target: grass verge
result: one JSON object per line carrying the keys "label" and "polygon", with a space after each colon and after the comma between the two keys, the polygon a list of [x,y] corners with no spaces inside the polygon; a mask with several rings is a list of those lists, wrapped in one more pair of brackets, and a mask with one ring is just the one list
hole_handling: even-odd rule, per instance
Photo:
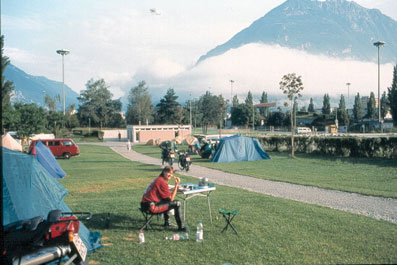
{"label": "grass verge", "polygon": [[[212,163],[207,159],[203,159],[197,155],[192,155],[192,163],[198,165],[207,167],[227,172],[249,176],[262,179],[279,181],[336,190],[358,193],[368,195],[397,198],[397,164],[395,160],[360,158],[340,158],[328,156],[323,156],[303,154],[296,154],[296,159],[291,159],[287,153],[282,153],[268,152],[272,159],[270,160],[249,161],[228,163]],[[139,145],[134,145],[133,150],[153,157],[160,158],[160,150],[157,146]],[[180,149],[187,148],[183,145]]]}
{"label": "grass verge", "polygon": [[[68,160],[58,160],[68,175],[59,181],[71,192],[64,200],[74,211],[90,211],[94,214],[92,220],[84,222],[91,231],[100,231],[105,248],[87,256],[90,264],[246,264],[359,263],[397,263],[397,225],[349,213],[287,200],[218,185],[216,191],[212,193],[211,200],[214,222],[210,225],[206,199],[198,197],[188,201],[189,208],[186,222],[191,231],[188,235],[192,238],[187,241],[166,241],[164,237],[176,231],[162,231],[162,220],[154,220],[156,230],[145,231],[146,244],[138,244],[138,229],[143,223],[143,218],[138,210],[140,200],[145,188],[160,173],[161,167],[132,162],[115,153],[106,147],[86,145],[81,145],[81,155]],[[228,210],[240,209],[241,213],[232,221],[239,232],[239,237],[230,230],[224,233],[220,233],[226,222],[217,212],[218,207]],[[203,219],[204,227],[204,243],[194,242],[196,224]],[[197,179],[181,176],[182,182],[197,182]],[[106,230],[104,219],[110,213],[110,228]]]}

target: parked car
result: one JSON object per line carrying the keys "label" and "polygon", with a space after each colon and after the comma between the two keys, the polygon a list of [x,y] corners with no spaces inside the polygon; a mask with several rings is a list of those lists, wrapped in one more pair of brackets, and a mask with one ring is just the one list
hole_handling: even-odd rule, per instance
{"label": "parked car", "polygon": [[[41,142],[47,146],[48,146],[52,153],[55,157],[65,157],[63,158],[68,159],[72,156],[80,155],[79,154],[79,149],[78,145],[74,143],[72,139],[40,139]],[[30,145],[29,147],[29,151],[30,153],[33,147],[39,140],[33,140]]]}
{"label": "parked car", "polygon": [[296,127],[295,129],[295,133],[300,134],[310,134],[312,132],[310,128],[306,127]]}

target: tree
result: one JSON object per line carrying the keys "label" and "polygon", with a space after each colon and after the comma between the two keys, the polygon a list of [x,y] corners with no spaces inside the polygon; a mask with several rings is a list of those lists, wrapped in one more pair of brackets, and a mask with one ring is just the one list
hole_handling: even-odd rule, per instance
{"label": "tree", "polygon": [[325,114],[329,114],[331,113],[330,98],[328,94],[324,94],[323,102],[322,113]]}
{"label": "tree", "polygon": [[53,97],[55,98],[53,98],[48,94],[46,94],[45,96],[45,100],[44,100],[46,105],[47,105],[49,110],[51,111],[55,111],[56,109],[56,102],[60,102],[60,96],[59,94]]}
{"label": "tree", "polygon": [[232,100],[232,107],[237,107],[239,105],[239,101],[237,95],[235,95]]}
{"label": "tree", "polygon": [[[259,113],[266,119],[268,118],[269,114],[269,110],[266,106],[265,108],[260,108]],[[260,103],[268,103],[268,98],[267,93],[263,91],[260,99]]]}
{"label": "tree", "polygon": [[249,125],[250,123],[253,127],[254,130],[254,124],[255,124],[259,123],[260,119],[258,113],[257,108],[254,108],[253,97],[251,92],[249,91],[245,100],[245,103],[251,111],[248,117],[249,117]]}
{"label": "tree", "polygon": [[14,86],[12,81],[6,80],[5,81],[5,76],[3,75],[6,68],[10,63],[10,61],[8,57],[4,55],[4,36],[2,35],[0,36],[1,54],[1,89],[2,105],[3,107],[11,104],[10,99],[11,101],[11,96],[14,90]]}
{"label": "tree", "polygon": [[251,92],[249,90],[247,96],[245,100],[245,104],[246,104],[250,107],[254,106],[253,105],[253,97]]}
{"label": "tree", "polygon": [[137,124],[141,123],[143,124],[147,122],[149,123],[153,122],[154,118],[153,116],[154,110],[152,103],[151,97],[148,91],[148,87],[146,85],[145,81],[141,81],[138,85],[130,90],[130,93],[128,98],[129,102],[127,111],[126,115],[126,119],[128,124]]}
{"label": "tree", "polygon": [[231,119],[233,124],[239,126],[244,126],[247,128],[249,124],[250,120],[250,116],[252,116],[252,108],[251,108],[246,104],[239,104],[238,106],[234,107],[233,108],[231,114]]}
{"label": "tree", "polygon": [[370,119],[373,119],[377,117],[377,112],[375,96],[373,92],[371,92],[370,95],[370,97],[367,104],[367,113],[366,117]]}
{"label": "tree", "polygon": [[347,112],[346,107],[344,96],[345,95],[341,95],[341,96],[338,109],[337,112],[337,117],[339,125],[349,126],[349,117]]}
{"label": "tree", "polygon": [[13,82],[5,79],[4,72],[6,68],[10,63],[9,57],[4,56],[3,46],[4,48],[4,36],[2,35],[0,36],[1,66],[1,101],[2,121],[2,127],[9,130],[14,127],[17,122],[14,109],[11,105],[11,97],[14,91],[14,87]]}
{"label": "tree", "polygon": [[384,91],[381,98],[381,115],[382,119],[384,119],[390,109],[390,106],[389,101],[387,96],[386,91]]}
{"label": "tree", "polygon": [[226,114],[226,102],[222,96],[212,95],[208,90],[204,95],[200,97],[198,105],[199,107],[199,111],[202,115],[201,120],[202,127],[205,134],[209,125],[220,125],[222,121]]}
{"label": "tree", "polygon": [[[302,83],[301,76],[296,76],[295,72],[290,74],[284,75],[279,83],[280,87],[284,94],[286,94],[288,98],[290,103],[289,104],[291,108],[291,113],[293,113],[293,108],[294,106],[293,101],[295,102],[296,99],[301,97],[301,92],[304,88]],[[295,128],[293,118],[291,114],[290,118],[291,130],[291,157],[294,158],[294,134]]]}
{"label": "tree", "polygon": [[393,75],[393,79],[391,87],[388,88],[388,99],[391,113],[394,123],[397,123],[397,63],[395,67],[394,65]]}
{"label": "tree", "polygon": [[45,132],[46,130],[45,126],[47,122],[46,116],[46,112],[43,107],[39,107],[34,103],[28,104],[18,102],[14,104],[15,110],[19,119],[16,127],[18,134],[21,138],[26,138],[32,134],[37,133]]}
{"label": "tree", "polygon": [[[115,102],[111,99],[112,95],[103,79],[96,80],[90,79],[86,85],[86,90],[81,91],[79,99],[80,105],[78,112],[78,116],[81,124],[89,125],[88,124],[90,120],[92,126],[97,126],[102,127],[107,125],[112,118],[115,112],[121,111],[121,102],[119,103]],[[119,107],[119,109],[114,109]]]}
{"label": "tree", "polygon": [[314,99],[310,98],[310,102],[308,108],[308,112],[313,113],[314,111],[314,107],[313,100]]}
{"label": "tree", "polygon": [[175,95],[174,89],[170,88],[166,91],[166,95],[159,101],[161,102],[156,105],[156,111],[157,113],[156,118],[159,124],[178,124],[181,122],[182,114],[181,107],[179,103],[177,101],[178,96]]}
{"label": "tree", "polygon": [[353,109],[353,114],[355,121],[357,121],[361,120],[364,116],[364,112],[362,107],[361,102],[360,94],[358,92],[355,98]]}
{"label": "tree", "polygon": [[284,125],[284,122],[286,118],[286,115],[282,112],[279,110],[280,111],[273,112],[269,114],[269,117],[267,121],[267,125],[272,126],[274,126],[279,127]]}

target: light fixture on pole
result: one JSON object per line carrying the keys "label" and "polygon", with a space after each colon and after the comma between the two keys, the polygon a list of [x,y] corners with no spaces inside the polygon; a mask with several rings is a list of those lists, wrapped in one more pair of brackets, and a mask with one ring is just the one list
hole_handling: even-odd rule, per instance
{"label": "light fixture on pole", "polygon": [[351,83],[349,82],[345,84],[348,86],[348,91],[347,104],[346,103],[347,107],[346,105],[348,111],[349,105],[349,90]]}
{"label": "light fixture on pole", "polygon": [[70,53],[70,51],[69,50],[61,49],[62,50],[57,50],[56,52],[61,55],[62,55],[62,75],[63,91],[63,115],[65,115],[65,96],[64,79],[64,56]]}
{"label": "light fixture on pole", "polygon": [[380,95],[380,47],[384,45],[385,43],[381,41],[377,41],[379,42],[375,42],[374,45],[375,46],[378,48],[378,123],[380,127],[381,121],[381,112]]}

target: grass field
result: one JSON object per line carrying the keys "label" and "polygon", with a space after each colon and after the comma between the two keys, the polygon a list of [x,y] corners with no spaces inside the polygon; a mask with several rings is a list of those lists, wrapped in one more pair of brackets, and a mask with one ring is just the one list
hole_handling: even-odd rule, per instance
{"label": "grass field", "polygon": [[[220,264],[228,263],[237,264],[294,264],[364,263],[397,263],[397,225],[354,214],[263,195],[242,190],[218,185],[216,191],[212,193],[211,200],[214,222],[210,225],[207,206],[205,198],[194,198],[189,201],[189,210],[186,223],[190,230],[190,241],[166,241],[164,237],[176,231],[164,231],[161,227],[162,220],[155,220],[156,230],[145,231],[146,244],[138,244],[138,230],[144,220],[138,210],[140,200],[145,188],[160,172],[161,167],[132,162],[113,152],[107,147],[80,145],[81,155],[68,160],[58,159],[59,162],[68,175],[59,181],[71,192],[64,200],[74,211],[91,211],[94,217],[85,223],[91,231],[100,231],[104,248],[88,255],[89,264]],[[220,234],[225,222],[217,212],[218,207],[228,210],[241,209],[233,223],[239,232],[239,237],[230,231]],[[195,243],[195,228],[200,219],[204,222],[204,243]],[[108,212],[111,217],[110,229],[105,229],[104,219]],[[198,180],[182,176],[182,182],[196,182]]]}
{"label": "grass field", "polygon": [[[324,188],[358,193],[377,196],[397,198],[397,163],[395,160],[359,158],[339,158],[328,156],[323,156],[303,154],[296,154],[296,159],[291,159],[287,153],[280,153],[270,152],[271,160],[249,161],[229,163],[212,163],[207,159],[203,159],[197,155],[192,156],[194,164],[233,173],[245,175],[263,179],[314,186]],[[141,145],[134,145],[133,149],[139,152],[153,157],[160,158],[160,148],[155,146]],[[181,146],[180,150],[187,147]]]}

